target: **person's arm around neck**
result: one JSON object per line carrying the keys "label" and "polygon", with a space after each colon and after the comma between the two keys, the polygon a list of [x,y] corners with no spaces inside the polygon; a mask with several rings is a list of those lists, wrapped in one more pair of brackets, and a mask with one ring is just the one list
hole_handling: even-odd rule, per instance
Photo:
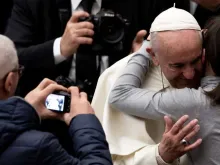
{"label": "person's arm around neck", "polygon": [[137,53],[132,56],[120,77],[116,81],[109,96],[109,104],[115,109],[119,110],[128,114],[144,118],[156,120],[159,119],[163,119],[164,115],[167,115],[177,119],[186,114],[189,114],[193,119],[195,116],[192,107],[196,107],[199,106],[206,101],[206,97],[201,94],[201,90],[197,90],[188,88],[178,89],[166,89],[157,92],[152,90],[148,88],[140,88],[146,79],[146,76],[149,70],[150,64],[150,60],[149,56],[144,55],[137,52]]}

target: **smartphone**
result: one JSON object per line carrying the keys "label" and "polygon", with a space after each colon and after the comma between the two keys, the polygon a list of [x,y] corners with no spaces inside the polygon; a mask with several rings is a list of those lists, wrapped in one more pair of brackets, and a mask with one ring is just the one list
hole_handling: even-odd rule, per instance
{"label": "smartphone", "polygon": [[66,92],[62,91],[57,91],[59,92],[54,92],[54,93],[49,95],[46,99],[45,104],[46,108],[52,111],[58,112],[61,113],[66,113],[70,111],[70,94]]}

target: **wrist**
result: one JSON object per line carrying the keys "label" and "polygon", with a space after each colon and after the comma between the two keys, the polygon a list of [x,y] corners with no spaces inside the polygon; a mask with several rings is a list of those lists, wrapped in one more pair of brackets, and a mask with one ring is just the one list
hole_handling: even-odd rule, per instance
{"label": "wrist", "polygon": [[171,155],[170,157],[168,153],[167,155],[167,152],[163,150],[163,146],[162,148],[161,144],[159,144],[158,149],[158,153],[162,160],[168,164],[172,164],[174,160],[171,158]]}
{"label": "wrist", "polygon": [[72,120],[72,119],[75,117],[67,114],[68,115],[64,117],[64,121],[68,127],[69,125],[70,127],[70,124]]}
{"label": "wrist", "polygon": [[32,110],[33,108],[36,113],[39,119],[39,120],[41,124],[42,119],[39,112],[37,110],[33,103],[28,99],[26,98],[27,97],[23,98],[16,96],[26,102],[28,105],[32,107]]}
{"label": "wrist", "polygon": [[72,119],[65,119],[64,122],[65,122],[67,126],[69,126]]}
{"label": "wrist", "polygon": [[67,53],[68,54],[65,50],[66,49],[61,46],[63,45],[60,45],[60,55],[66,58],[68,57]]}
{"label": "wrist", "polygon": [[63,57],[68,58],[76,52],[76,48],[73,48],[73,45],[68,45],[68,43],[67,43],[62,39],[64,38],[61,38],[60,43],[60,53]]}

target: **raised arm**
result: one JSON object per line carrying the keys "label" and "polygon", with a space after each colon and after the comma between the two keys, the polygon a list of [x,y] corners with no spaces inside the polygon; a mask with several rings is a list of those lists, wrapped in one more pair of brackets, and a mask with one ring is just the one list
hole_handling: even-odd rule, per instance
{"label": "raised arm", "polygon": [[187,88],[181,89],[167,89],[163,91],[155,92],[150,90],[146,88],[141,90],[141,86],[145,79],[150,66],[150,60],[148,56],[140,54],[136,54],[132,56],[122,74],[117,80],[110,94],[109,101],[110,105],[114,108],[122,111],[131,115],[132,115],[144,118],[155,119],[162,119],[165,114],[171,116],[176,119],[186,114],[190,114],[191,117],[194,117],[195,113],[191,113],[198,107],[200,107],[196,105],[201,105],[203,100],[205,99],[203,95],[201,95],[201,91],[199,91]]}

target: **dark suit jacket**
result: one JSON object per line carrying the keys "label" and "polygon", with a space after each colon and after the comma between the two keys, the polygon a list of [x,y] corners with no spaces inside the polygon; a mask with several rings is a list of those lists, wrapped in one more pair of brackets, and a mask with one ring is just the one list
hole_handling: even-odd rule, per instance
{"label": "dark suit jacket", "polygon": [[8,0],[6,1],[0,1],[0,34],[3,34],[5,30],[5,28],[7,24],[7,22],[10,16],[13,4],[13,0]]}
{"label": "dark suit jacket", "polygon": [[[53,79],[60,75],[68,76],[70,68],[71,59],[65,61],[56,66],[54,62],[53,49],[54,40],[58,37],[62,36],[63,32],[61,28],[61,23],[59,17],[57,0],[15,0],[11,18],[10,20],[5,34],[15,42],[18,52],[20,63],[26,67],[24,74],[20,81],[18,89],[18,94],[23,96],[35,87],[43,78],[47,77]],[[160,12],[172,6],[174,1],[175,0],[170,0],[165,2],[158,0],[102,0],[102,8],[111,9],[119,13],[130,21],[131,25],[129,29],[129,34],[126,38],[123,53],[116,55],[110,60],[110,64],[112,64],[130,53],[132,41],[135,36],[137,31],[141,29],[145,29],[149,30],[152,21]],[[183,6],[185,7],[181,0],[179,6]],[[69,5],[70,8],[70,1],[66,0]]]}

